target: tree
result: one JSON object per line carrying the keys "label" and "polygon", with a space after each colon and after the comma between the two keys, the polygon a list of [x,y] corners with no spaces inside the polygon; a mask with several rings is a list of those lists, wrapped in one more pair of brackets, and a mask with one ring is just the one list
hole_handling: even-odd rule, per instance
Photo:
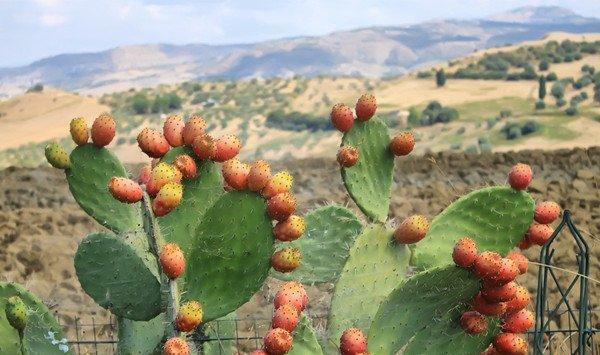
{"label": "tree", "polygon": [[541,71],[545,71],[549,69],[549,63],[548,61],[544,59],[545,60],[540,61],[538,68]]}
{"label": "tree", "polygon": [[593,98],[596,102],[600,103],[600,82],[597,82],[594,86],[594,96]]}
{"label": "tree", "polygon": [[443,69],[441,69],[436,72],[436,84],[438,87],[442,87],[445,85],[446,79],[445,73]]}
{"label": "tree", "polygon": [[540,100],[544,100],[544,99],[546,95],[546,79],[543,75],[539,77],[539,83],[538,96]]}
{"label": "tree", "polygon": [[565,89],[564,84],[561,82],[557,82],[552,86],[551,90],[551,93],[553,97],[557,100],[561,99],[564,97]]}
{"label": "tree", "polygon": [[147,113],[150,107],[150,101],[146,95],[145,93],[138,93],[133,96],[131,105],[133,110],[136,114],[143,114]]}

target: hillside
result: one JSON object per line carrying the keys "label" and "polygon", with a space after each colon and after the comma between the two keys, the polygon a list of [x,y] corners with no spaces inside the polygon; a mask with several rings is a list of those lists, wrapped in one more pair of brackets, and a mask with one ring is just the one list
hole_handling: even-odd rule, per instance
{"label": "hillside", "polygon": [[23,92],[34,83],[39,82],[70,91],[99,94],[136,88],[176,83],[188,80],[223,78],[230,79],[302,75],[385,77],[396,76],[421,66],[463,56],[476,50],[540,38],[548,32],[563,31],[574,33],[600,32],[600,20],[581,16],[561,7],[524,7],[483,19],[469,20],[443,20],[400,26],[376,27],[336,32],[317,37],[286,38],[251,44],[212,45],[200,44],[179,45],[155,44],[121,47],[95,53],[65,54],[43,59],[23,67],[0,69],[0,95],[15,95]]}

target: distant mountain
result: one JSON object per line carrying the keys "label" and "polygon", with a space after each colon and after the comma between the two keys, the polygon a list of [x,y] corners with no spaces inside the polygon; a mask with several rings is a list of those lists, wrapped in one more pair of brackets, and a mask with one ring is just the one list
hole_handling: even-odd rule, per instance
{"label": "distant mountain", "polygon": [[600,19],[581,16],[561,7],[522,7],[480,20],[443,20],[404,26],[376,27],[337,32],[322,36],[290,38],[240,45],[207,45],[203,44],[175,45],[162,44],[127,46],[96,53],[64,54],[44,59],[22,67],[0,69],[0,95],[10,95],[22,92],[34,83],[40,82],[67,90],[96,93],[204,78],[237,78],[305,75],[343,75],[381,77],[397,75],[420,66],[459,57],[479,49],[540,38],[548,32],[561,31],[576,33],[600,32]]}

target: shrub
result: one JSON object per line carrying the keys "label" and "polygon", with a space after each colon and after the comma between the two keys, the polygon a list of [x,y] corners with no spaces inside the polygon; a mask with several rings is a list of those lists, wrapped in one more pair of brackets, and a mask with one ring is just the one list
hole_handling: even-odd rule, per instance
{"label": "shrub", "polygon": [[272,112],[267,116],[266,125],[269,127],[293,131],[303,131],[307,130],[311,131],[328,130],[332,130],[333,127],[329,119],[322,117],[315,116],[294,111],[287,114],[280,110]]}
{"label": "shrub", "polygon": [[478,153],[478,149],[477,145],[473,144],[471,144],[465,149],[465,153],[470,154],[476,154]]}
{"label": "shrub", "polygon": [[419,71],[417,74],[417,78],[429,78],[433,76],[433,74],[432,72],[428,70],[429,71]]}
{"label": "shrub", "polygon": [[537,100],[535,103],[535,108],[536,110],[540,110],[545,109],[545,102],[542,100]]}
{"label": "shrub", "polygon": [[551,89],[551,93],[553,97],[558,100],[563,98],[564,97],[565,89],[564,84],[561,82],[557,82],[555,83],[554,83]]}
{"label": "shrub", "polygon": [[577,106],[576,104],[568,107],[565,111],[565,113],[569,116],[573,116],[577,114],[578,113]]}
{"label": "shrub", "polygon": [[508,109],[505,109],[501,110],[499,114],[500,114],[500,118],[507,118],[511,116],[512,116],[512,111]]}
{"label": "shrub", "polygon": [[28,93],[37,92],[42,92],[44,88],[43,84],[39,83],[38,83],[34,85],[25,91]]}
{"label": "shrub", "polygon": [[441,69],[436,72],[436,84],[438,87],[442,87],[444,86],[446,81],[446,77],[445,73],[443,69]]}
{"label": "shrub", "polygon": [[488,130],[494,127],[498,121],[498,118],[494,117],[490,118],[489,117],[486,121]]}
{"label": "shrub", "polygon": [[580,89],[591,84],[592,83],[592,79],[590,75],[584,75],[572,84],[575,89]]}
{"label": "shrub", "polygon": [[539,123],[533,120],[528,120],[528,121],[524,123],[524,124],[521,128],[521,134],[524,135],[528,135],[535,132],[539,130]]}
{"label": "shrub", "polygon": [[461,135],[465,133],[466,130],[464,126],[462,126],[458,128],[456,132],[457,135]]}
{"label": "shrub", "polygon": [[549,63],[548,61],[544,59],[545,60],[540,61],[539,66],[538,64],[538,69],[541,71],[545,71],[549,69]]}
{"label": "shrub", "polygon": [[131,102],[131,107],[134,113],[139,114],[143,114],[148,113],[148,112],[150,108],[150,101],[145,93],[141,92],[139,92],[134,95]]}
{"label": "shrub", "polygon": [[556,101],[556,105],[557,107],[561,107],[567,104],[566,100],[565,100],[561,98]]}
{"label": "shrub", "polygon": [[421,112],[414,106],[413,106],[409,108],[409,114],[407,120],[409,125],[412,126],[416,126],[420,124],[421,122]]}
{"label": "shrub", "polygon": [[556,81],[558,78],[556,73],[552,72],[550,73],[546,76],[546,80],[549,81]]}

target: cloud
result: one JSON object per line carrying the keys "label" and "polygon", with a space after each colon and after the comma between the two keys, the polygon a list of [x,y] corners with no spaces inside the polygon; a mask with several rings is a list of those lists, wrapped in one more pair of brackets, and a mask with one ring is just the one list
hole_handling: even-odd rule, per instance
{"label": "cloud", "polygon": [[63,1],[61,0],[35,0],[36,3],[42,6],[47,7],[53,7],[58,5]]}
{"label": "cloud", "polygon": [[67,17],[63,15],[50,13],[48,14],[42,14],[39,18],[40,23],[45,26],[50,27],[54,27],[62,25],[67,21]]}

